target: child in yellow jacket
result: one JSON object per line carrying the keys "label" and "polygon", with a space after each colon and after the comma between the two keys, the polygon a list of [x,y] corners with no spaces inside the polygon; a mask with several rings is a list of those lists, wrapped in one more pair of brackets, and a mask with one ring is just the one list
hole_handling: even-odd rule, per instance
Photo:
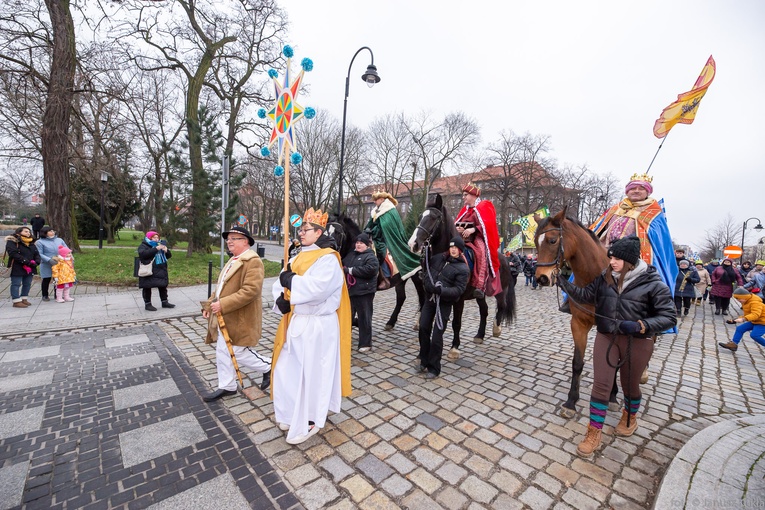
{"label": "child in yellow jacket", "polygon": [[74,285],[76,281],[76,273],[74,267],[74,260],[72,256],[72,251],[67,247],[62,245],[57,248],[59,254],[56,258],[58,263],[52,266],[52,276],[56,281],[56,287],[59,291],[57,293],[57,302],[61,303],[75,301],[70,296],[70,290]]}
{"label": "child in yellow jacket", "polygon": [[720,346],[735,352],[745,332],[750,332],[750,337],[759,344],[765,347],[765,305],[760,297],[751,293],[742,287],[738,287],[733,293],[733,297],[741,303],[743,315],[735,319],[726,321],[731,324],[739,323],[732,339],[733,340],[726,343],[719,343]]}

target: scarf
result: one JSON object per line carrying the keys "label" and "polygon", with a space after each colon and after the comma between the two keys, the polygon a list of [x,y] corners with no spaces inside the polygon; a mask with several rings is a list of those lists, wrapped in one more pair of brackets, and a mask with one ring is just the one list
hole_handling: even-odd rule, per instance
{"label": "scarf", "polygon": [[720,281],[725,284],[731,284],[736,281],[736,277],[734,268],[730,265],[722,264],[723,272]]}
{"label": "scarf", "polygon": [[21,242],[28,246],[33,242],[34,242],[34,238],[30,237],[23,236],[19,236]]}
{"label": "scarf", "polygon": [[[158,250],[157,254],[156,254],[154,259],[154,263],[158,265],[165,264],[167,263],[167,259],[163,251]],[[159,242],[153,241],[145,237],[145,241],[151,246],[156,248],[159,244]]]}

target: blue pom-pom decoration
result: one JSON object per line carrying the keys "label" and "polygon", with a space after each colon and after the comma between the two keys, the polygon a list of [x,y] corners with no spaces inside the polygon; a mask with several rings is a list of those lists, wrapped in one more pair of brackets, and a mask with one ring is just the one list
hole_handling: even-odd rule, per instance
{"label": "blue pom-pom decoration", "polygon": [[283,49],[283,55],[288,58],[292,58],[294,54],[293,48],[289,45],[285,45]]}
{"label": "blue pom-pom decoration", "polygon": [[309,58],[303,58],[301,62],[301,66],[304,71],[308,72],[312,71],[313,67],[313,61]]}
{"label": "blue pom-pom decoration", "polygon": [[314,108],[310,107],[306,107],[304,110],[304,114],[305,118],[310,119],[314,118],[316,114],[316,110]]}
{"label": "blue pom-pom decoration", "polygon": [[284,175],[284,169],[283,167],[279,165],[274,168],[274,174],[276,177],[280,177]]}
{"label": "blue pom-pom decoration", "polygon": [[269,69],[268,74],[269,77],[273,79],[277,78],[278,76],[278,72],[274,69]]}
{"label": "blue pom-pom decoration", "polygon": [[265,119],[266,117],[266,111],[264,108],[260,108],[257,112],[258,117],[262,119]]}
{"label": "blue pom-pom decoration", "polygon": [[293,152],[291,156],[291,163],[294,165],[298,165],[302,162],[303,158],[301,154],[297,152]]}
{"label": "blue pom-pom decoration", "polygon": [[271,153],[268,147],[262,147],[260,150],[261,155],[264,157],[269,157]]}

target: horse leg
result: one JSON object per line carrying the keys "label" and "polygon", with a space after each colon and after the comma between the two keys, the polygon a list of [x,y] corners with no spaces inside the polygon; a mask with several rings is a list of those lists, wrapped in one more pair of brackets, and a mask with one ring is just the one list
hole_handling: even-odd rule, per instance
{"label": "horse leg", "polygon": [[452,323],[453,335],[452,347],[447,355],[447,359],[454,360],[459,359],[460,355],[459,346],[460,348],[460,333],[462,321],[462,317],[464,308],[464,299],[460,299],[453,305],[453,319]]}
{"label": "horse leg", "polygon": [[479,325],[479,330],[474,338],[474,342],[478,344],[483,343],[485,335],[488,315],[488,306],[484,297],[479,299],[475,299],[479,309],[480,320]]}
{"label": "horse leg", "polygon": [[492,336],[496,338],[500,336],[502,331],[501,325],[506,312],[504,309],[506,305],[505,300],[506,294],[508,291],[507,289],[503,289],[501,293],[496,296],[496,302],[497,308],[493,324]]}
{"label": "horse leg", "polygon": [[567,401],[563,405],[560,411],[561,416],[568,419],[574,418],[576,414],[576,404],[579,399],[580,382],[584,364],[584,358],[587,342],[587,334],[592,325],[585,322],[572,317],[571,324],[571,328],[574,341],[574,356],[572,362],[572,379]]}
{"label": "horse leg", "polygon": [[385,331],[389,331],[393,329],[398,320],[398,316],[401,310],[406,299],[406,294],[405,289],[406,281],[401,281],[395,286],[396,298],[396,304],[391,316],[390,317],[384,328]]}

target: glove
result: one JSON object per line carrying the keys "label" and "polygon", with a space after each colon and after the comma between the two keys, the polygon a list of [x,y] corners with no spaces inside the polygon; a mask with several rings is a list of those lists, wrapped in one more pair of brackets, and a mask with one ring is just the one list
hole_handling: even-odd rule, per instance
{"label": "glove", "polygon": [[437,282],[433,289],[433,294],[441,295],[442,291],[442,287],[440,284],[440,282]]}
{"label": "glove", "polygon": [[618,328],[621,333],[629,335],[633,335],[640,332],[641,326],[639,322],[633,321],[621,321]]}
{"label": "glove", "polygon": [[29,263],[30,266],[34,266],[36,265],[36,261],[32,260],[30,260]]}
{"label": "glove", "polygon": [[436,286],[432,283],[431,284],[431,280],[426,274],[423,279],[424,281],[424,287],[426,291],[427,292],[434,295]]}
{"label": "glove", "polygon": [[283,291],[277,299],[276,298],[275,304],[282,314],[288,314],[291,310],[291,306],[289,301],[285,299]]}
{"label": "glove", "polygon": [[57,259],[53,258],[51,258],[50,261],[50,265],[53,266],[58,264],[60,262]]}
{"label": "glove", "polygon": [[32,273],[32,269],[28,266],[22,266],[25,271],[26,271],[27,275],[31,274]]}
{"label": "glove", "polygon": [[725,322],[728,324],[735,324],[736,322],[736,320],[734,319],[727,319]]}
{"label": "glove", "polygon": [[291,266],[292,265],[288,264],[286,269],[280,274],[279,279],[281,286],[291,290],[291,283],[293,278],[296,274],[291,270]]}
{"label": "glove", "polygon": [[343,266],[343,270],[345,274],[349,274],[349,268],[347,266]]}

